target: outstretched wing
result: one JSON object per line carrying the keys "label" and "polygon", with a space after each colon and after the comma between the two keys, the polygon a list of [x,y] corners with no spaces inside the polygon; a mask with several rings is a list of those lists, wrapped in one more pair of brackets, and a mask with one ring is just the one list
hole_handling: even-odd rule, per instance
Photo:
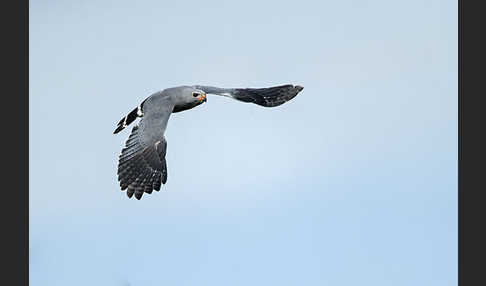
{"label": "outstretched wing", "polygon": [[168,120],[173,108],[172,103],[166,98],[154,96],[147,99],[144,108],[144,115],[138,125],[134,126],[124,148],[122,150],[118,164],[118,180],[120,184],[121,190],[127,190],[127,195],[130,199],[134,194],[137,199],[141,199],[144,192],[150,194],[154,190],[159,191],[162,184],[165,184],[167,180],[167,166],[165,158],[167,145],[164,135]]}
{"label": "outstretched wing", "polygon": [[240,101],[254,103],[266,107],[273,107],[278,106],[294,98],[299,92],[303,90],[303,87],[298,85],[294,86],[289,84],[290,85],[284,85],[265,88],[222,88],[207,86],[196,85],[194,87],[203,91],[208,94],[214,94],[229,97]]}

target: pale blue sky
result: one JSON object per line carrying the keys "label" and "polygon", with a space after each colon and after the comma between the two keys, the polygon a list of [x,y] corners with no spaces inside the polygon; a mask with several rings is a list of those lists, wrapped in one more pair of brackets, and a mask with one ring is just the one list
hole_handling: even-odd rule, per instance
{"label": "pale blue sky", "polygon": [[[30,285],[117,285],[121,286],[184,285],[441,285],[457,285],[457,1],[339,1],[242,1],[233,3],[217,1],[30,1],[30,75],[30,246]],[[205,105],[171,116],[166,134],[168,142],[168,182],[163,191],[144,196],[141,201],[129,200],[119,189],[116,177],[117,158],[130,131],[112,135],[117,122],[152,92],[181,84],[205,84],[226,87],[262,87],[288,83],[304,85],[305,90],[289,103],[270,109],[211,95]]]}

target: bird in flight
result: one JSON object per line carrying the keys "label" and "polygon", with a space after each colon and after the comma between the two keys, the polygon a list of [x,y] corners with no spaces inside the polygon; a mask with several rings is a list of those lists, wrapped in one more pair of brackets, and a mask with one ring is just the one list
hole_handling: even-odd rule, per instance
{"label": "bird in flight", "polygon": [[161,187],[167,180],[167,164],[165,159],[167,147],[167,143],[164,136],[170,114],[193,108],[207,101],[207,93],[232,98],[239,101],[256,104],[265,107],[273,107],[278,106],[290,100],[303,90],[303,86],[284,85],[265,88],[223,88],[197,85],[193,86],[182,86],[165,89],[154,93],[147,98],[128,114],[120,120],[114,132],[116,134],[140,117],[141,119],[137,125],[133,127],[125,146],[120,153],[118,164],[118,180],[122,191],[126,189],[126,194],[130,199],[134,195],[139,201],[144,193],[151,194],[153,190],[159,191]]}

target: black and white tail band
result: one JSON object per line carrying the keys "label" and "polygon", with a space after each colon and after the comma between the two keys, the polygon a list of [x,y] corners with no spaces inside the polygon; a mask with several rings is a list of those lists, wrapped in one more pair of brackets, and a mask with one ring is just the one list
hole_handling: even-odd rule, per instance
{"label": "black and white tail band", "polygon": [[114,132],[115,135],[129,125],[139,117],[143,117],[143,103],[146,101],[144,100],[138,107],[134,109],[126,116],[119,121],[117,127]]}

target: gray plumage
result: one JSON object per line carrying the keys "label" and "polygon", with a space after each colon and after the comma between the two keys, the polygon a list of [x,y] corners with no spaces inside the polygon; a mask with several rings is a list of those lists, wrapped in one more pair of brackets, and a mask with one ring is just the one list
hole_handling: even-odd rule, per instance
{"label": "gray plumage", "polygon": [[118,168],[118,179],[122,191],[126,189],[128,198],[135,196],[139,201],[144,193],[151,194],[153,190],[159,191],[161,187],[167,180],[167,166],[165,157],[167,148],[167,143],[164,136],[170,114],[187,110],[206,102],[206,94],[214,94],[229,97],[239,101],[252,103],[267,107],[273,107],[278,106],[294,98],[304,88],[300,86],[286,85],[264,88],[222,88],[207,86],[197,85],[193,86],[183,86],[166,89],[152,94],[126,116],[120,120],[114,132],[115,135],[138,118],[142,118],[138,124],[132,128],[131,133],[119,157]]}

